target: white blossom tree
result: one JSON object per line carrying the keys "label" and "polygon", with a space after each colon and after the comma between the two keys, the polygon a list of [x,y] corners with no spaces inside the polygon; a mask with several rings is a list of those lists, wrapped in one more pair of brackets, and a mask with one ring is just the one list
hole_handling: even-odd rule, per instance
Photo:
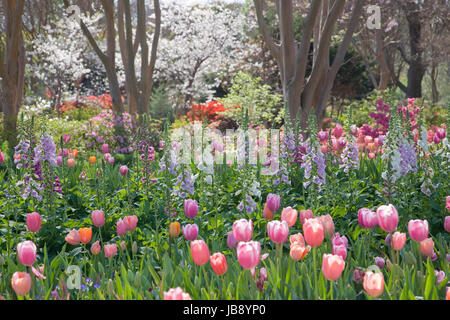
{"label": "white blossom tree", "polygon": [[177,3],[162,4],[162,33],[155,73],[156,80],[167,84],[170,93],[177,105],[185,106],[197,98],[209,99],[213,97],[214,90],[221,82],[221,75],[226,74],[230,75],[241,67],[242,61],[261,49],[255,44],[249,43],[247,32],[256,27],[255,19],[242,13],[240,6],[229,7],[218,4],[208,5],[189,6]]}

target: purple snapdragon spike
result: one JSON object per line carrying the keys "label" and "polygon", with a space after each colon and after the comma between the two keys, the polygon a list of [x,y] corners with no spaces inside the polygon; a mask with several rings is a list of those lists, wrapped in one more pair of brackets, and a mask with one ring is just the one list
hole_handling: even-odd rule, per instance
{"label": "purple snapdragon spike", "polygon": [[401,155],[401,159],[400,164],[401,170],[400,172],[402,176],[404,176],[409,172],[417,172],[417,157],[415,149],[415,147],[410,145],[410,144],[405,141],[405,142],[401,143],[398,149],[398,151]]}

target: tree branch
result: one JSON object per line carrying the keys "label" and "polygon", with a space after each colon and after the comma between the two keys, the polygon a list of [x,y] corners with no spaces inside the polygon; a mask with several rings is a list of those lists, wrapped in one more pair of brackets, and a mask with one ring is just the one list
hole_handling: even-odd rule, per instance
{"label": "tree branch", "polygon": [[260,30],[263,36],[264,40],[268,47],[270,51],[272,56],[276,59],[278,63],[281,63],[280,58],[281,60],[281,51],[280,46],[276,45],[272,36],[269,31],[263,15],[263,0],[254,0],[254,3],[256,11],[258,24]]}

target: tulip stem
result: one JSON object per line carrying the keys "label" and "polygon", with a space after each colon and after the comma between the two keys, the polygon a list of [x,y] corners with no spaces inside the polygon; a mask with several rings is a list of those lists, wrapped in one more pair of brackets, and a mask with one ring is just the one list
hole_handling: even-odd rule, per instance
{"label": "tulip stem", "polygon": [[334,282],[332,281],[330,281],[330,300],[333,300],[333,290]]}
{"label": "tulip stem", "polygon": [[315,247],[313,247],[313,260],[314,276],[314,280],[315,280],[314,284],[315,294],[317,298],[318,296],[318,286],[316,264],[316,254],[317,248]]}

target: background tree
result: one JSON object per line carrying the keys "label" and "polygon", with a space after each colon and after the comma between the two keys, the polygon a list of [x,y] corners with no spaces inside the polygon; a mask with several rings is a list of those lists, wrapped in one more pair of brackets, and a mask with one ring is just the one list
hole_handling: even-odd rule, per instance
{"label": "background tree", "polygon": [[[333,2],[326,0],[319,0],[311,1],[308,12],[303,24],[302,40],[298,46],[295,40],[293,25],[293,0],[275,1],[277,10],[280,29],[280,44],[270,35],[263,14],[263,0],[254,0],[257,17],[260,30],[272,54],[277,61],[279,67],[284,97],[289,109],[291,120],[294,121],[300,111],[300,123],[302,128],[306,128],[310,111],[314,107],[317,116],[322,115],[332,88],[336,75],[343,62],[354,32],[358,26],[364,2],[363,0],[352,1],[351,16],[347,24],[342,42],[331,65],[329,59],[329,54],[331,39],[337,23],[344,12],[345,6],[345,1],[337,0]],[[310,75],[306,78],[308,58],[312,39],[314,39],[313,52],[313,63]]]}
{"label": "background tree", "polygon": [[[153,75],[155,68],[158,44],[161,30],[161,10],[159,0],[154,0],[154,15],[155,13],[153,39],[150,52],[147,40],[147,29],[148,23],[147,10],[144,1],[136,1],[136,11],[137,19],[135,37],[133,41],[133,29],[130,0],[119,0],[118,5],[118,31],[121,55],[126,77],[126,85],[128,100],[128,105],[130,113],[144,114],[149,112],[150,99],[153,86]],[[140,47],[140,67],[139,78],[136,72],[135,58]]]}
{"label": "background tree", "polygon": [[16,138],[17,116],[22,102],[24,87],[25,61],[25,52],[24,41],[22,31],[22,18],[24,10],[24,0],[3,0],[4,25],[0,45],[0,76],[2,79],[2,88],[0,110],[4,115],[4,136],[11,146],[15,146]]}

